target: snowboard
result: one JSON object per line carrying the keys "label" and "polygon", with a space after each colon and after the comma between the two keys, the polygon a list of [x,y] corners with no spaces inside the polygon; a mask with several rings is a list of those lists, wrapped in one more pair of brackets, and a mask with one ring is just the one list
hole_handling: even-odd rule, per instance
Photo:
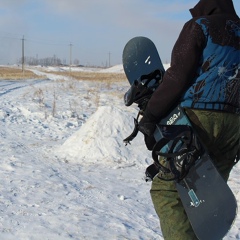
{"label": "snowboard", "polygon": [[[182,108],[177,104],[169,112],[156,126],[154,136],[156,143],[153,148],[152,153],[154,164],[149,167],[156,174],[160,172],[159,176],[163,175],[164,180],[170,180],[174,181],[181,200],[189,220],[198,239],[203,240],[218,240],[223,238],[231,228],[237,213],[237,202],[231,190],[219,173],[213,163],[207,151],[196,135],[187,116]],[[135,37],[128,42],[124,48],[122,57],[124,70],[127,78],[131,86],[124,96],[125,105],[129,107],[133,103],[137,103],[140,110],[137,119],[135,119],[135,128],[132,134],[124,140],[127,143],[134,139],[138,132],[137,126],[138,122],[138,117],[143,113],[147,103],[154,91],[161,83],[164,73],[164,68],[155,45],[151,40],[145,37]],[[159,164],[161,157],[165,160],[164,164]]]}

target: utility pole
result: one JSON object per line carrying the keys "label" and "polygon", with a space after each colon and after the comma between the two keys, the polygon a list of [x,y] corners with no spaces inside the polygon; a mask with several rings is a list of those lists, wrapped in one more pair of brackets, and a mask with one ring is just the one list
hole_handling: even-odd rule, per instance
{"label": "utility pole", "polygon": [[109,68],[111,65],[110,60],[111,52],[109,52]]}
{"label": "utility pole", "polygon": [[24,40],[24,36],[23,34],[22,43],[22,71],[24,74],[24,59],[25,61],[24,57],[25,59],[24,54],[24,44],[25,38]]}
{"label": "utility pole", "polygon": [[70,45],[70,54],[69,67],[69,71],[71,72],[72,58],[72,43],[70,43],[69,47]]}

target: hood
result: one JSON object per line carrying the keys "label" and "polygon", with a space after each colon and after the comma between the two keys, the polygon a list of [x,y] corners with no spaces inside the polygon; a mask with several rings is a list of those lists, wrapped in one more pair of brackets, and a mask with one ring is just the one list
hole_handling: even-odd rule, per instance
{"label": "hood", "polygon": [[192,15],[192,17],[197,17],[223,13],[228,14],[232,14],[236,15],[232,0],[200,0],[195,6],[194,8],[190,9],[190,11]]}

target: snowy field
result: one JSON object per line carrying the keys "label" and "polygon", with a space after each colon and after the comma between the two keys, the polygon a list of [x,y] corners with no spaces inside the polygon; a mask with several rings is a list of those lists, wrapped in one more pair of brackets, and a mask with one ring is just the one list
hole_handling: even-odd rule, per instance
{"label": "snowy field", "polygon": [[[60,77],[52,73],[46,73],[46,69],[38,67],[31,70],[37,74],[45,76],[43,80],[24,80],[18,81],[0,80],[0,99],[1,103],[0,114],[0,145],[1,157],[0,174],[1,178],[0,191],[0,240],[66,240],[70,239],[79,240],[85,239],[90,240],[162,240],[161,229],[149,195],[150,184],[144,181],[145,168],[152,162],[150,153],[146,149],[141,134],[133,141],[131,145],[125,146],[122,140],[131,133],[133,125],[133,117],[137,112],[134,107],[126,108],[123,103],[123,95],[129,87],[127,82],[106,83],[95,81],[77,81],[70,77]],[[240,163],[232,172],[229,182],[240,206]],[[225,239],[240,239],[240,216],[239,213],[233,227]],[[83,69],[84,71],[117,72],[123,72],[122,66],[116,66],[107,70]]]}

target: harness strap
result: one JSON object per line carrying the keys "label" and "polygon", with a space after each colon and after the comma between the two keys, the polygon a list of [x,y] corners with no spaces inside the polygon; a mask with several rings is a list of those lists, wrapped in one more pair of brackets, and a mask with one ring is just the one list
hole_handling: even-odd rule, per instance
{"label": "harness strap", "polygon": [[[155,145],[152,152],[152,157],[154,161],[154,166],[150,166],[152,167],[146,170],[155,170],[151,172],[155,174],[157,170],[162,173],[161,176],[157,176],[160,178],[167,181],[176,180],[180,180],[184,178],[187,174],[190,168],[195,162],[201,154],[201,147],[198,142],[196,137],[191,128],[191,127],[183,125],[170,125],[168,126],[162,126],[163,132],[161,132],[164,137],[159,140]],[[159,160],[159,156],[164,157],[169,165],[163,166]],[[171,173],[173,177],[169,177],[162,176],[162,174],[168,174]]]}

